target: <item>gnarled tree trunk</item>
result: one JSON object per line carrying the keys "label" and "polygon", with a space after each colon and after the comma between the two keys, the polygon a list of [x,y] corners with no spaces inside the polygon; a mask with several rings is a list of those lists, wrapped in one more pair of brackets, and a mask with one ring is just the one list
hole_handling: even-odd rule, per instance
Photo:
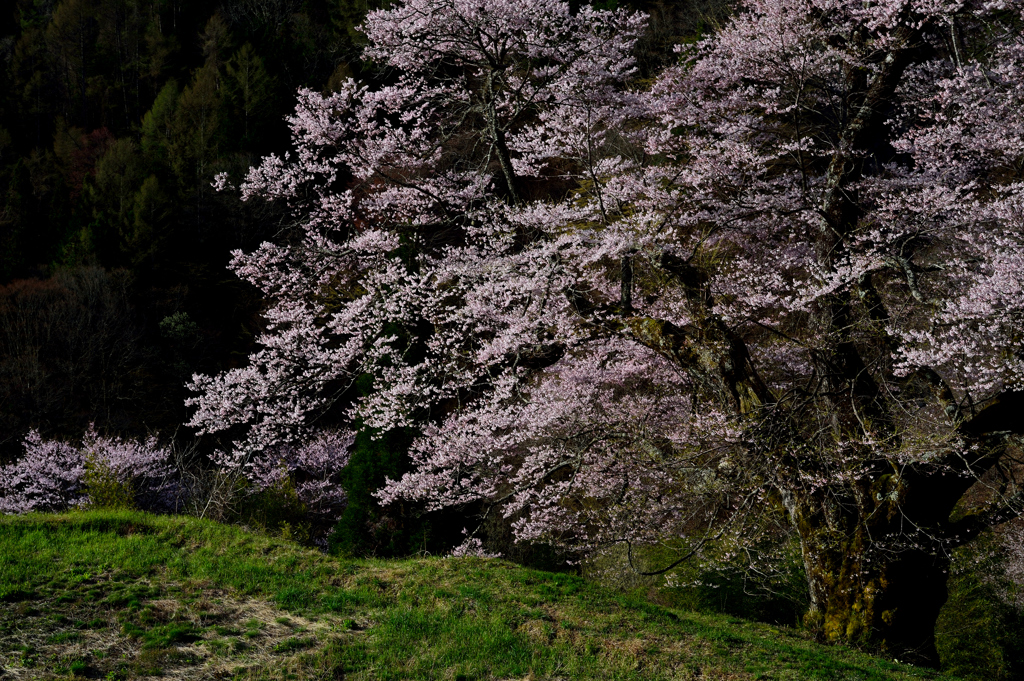
{"label": "gnarled tree trunk", "polygon": [[949,562],[948,553],[914,527],[914,521],[900,503],[900,483],[888,476],[870,486],[872,504],[858,507],[857,500],[825,499],[822,494],[787,496],[787,507],[799,535],[811,602],[806,622],[823,640],[869,646],[888,656],[907,662],[935,667],[939,661],[935,644],[934,631],[939,612],[946,600]]}

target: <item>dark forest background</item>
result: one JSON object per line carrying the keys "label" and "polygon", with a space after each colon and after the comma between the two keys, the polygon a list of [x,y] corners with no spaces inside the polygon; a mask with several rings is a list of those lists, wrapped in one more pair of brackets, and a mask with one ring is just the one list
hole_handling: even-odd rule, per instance
{"label": "dark forest background", "polygon": [[249,249],[278,233],[283,217],[267,206],[243,205],[232,193],[216,193],[209,184],[220,170],[240,176],[264,154],[286,150],[289,136],[285,121],[299,86],[325,89],[349,74],[360,50],[355,26],[368,9],[362,0],[240,0],[222,4],[193,0],[16,0],[0,13],[0,458],[12,457],[29,427],[49,436],[75,436],[93,421],[103,430],[127,434],[174,431],[187,419],[184,382],[194,371],[212,372],[243,362],[259,329],[260,299],[225,269],[232,249]]}

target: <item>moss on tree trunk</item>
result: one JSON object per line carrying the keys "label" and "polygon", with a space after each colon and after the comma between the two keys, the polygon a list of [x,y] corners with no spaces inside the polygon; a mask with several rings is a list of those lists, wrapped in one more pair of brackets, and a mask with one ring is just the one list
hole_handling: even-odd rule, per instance
{"label": "moss on tree trunk", "polygon": [[947,597],[947,561],[943,556],[908,550],[889,558],[862,549],[863,534],[824,549],[815,536],[804,542],[804,561],[807,572],[812,604],[806,621],[824,640],[870,646],[898,660],[931,666],[939,664],[934,632],[939,612]]}
{"label": "moss on tree trunk", "polygon": [[862,494],[846,499],[830,498],[819,492],[786,503],[799,533],[811,604],[806,621],[822,640],[870,647],[887,656],[906,662],[935,667],[939,663],[934,633],[939,611],[947,599],[948,555],[928,539],[930,534],[909,512],[899,479],[879,480]]}

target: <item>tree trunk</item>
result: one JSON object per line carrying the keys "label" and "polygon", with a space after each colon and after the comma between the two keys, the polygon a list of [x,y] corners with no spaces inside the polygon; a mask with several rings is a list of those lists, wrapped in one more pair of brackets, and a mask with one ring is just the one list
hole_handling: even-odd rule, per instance
{"label": "tree trunk", "polygon": [[866,509],[849,499],[845,502],[820,491],[799,501],[789,494],[786,505],[800,537],[803,560],[807,576],[811,606],[805,621],[823,640],[870,647],[889,657],[914,664],[936,667],[939,661],[934,638],[935,625],[941,608],[947,599],[948,555],[939,548],[929,546],[920,533],[906,534],[905,529],[915,525],[898,502],[879,492],[889,481],[877,481],[871,487],[871,507]]}

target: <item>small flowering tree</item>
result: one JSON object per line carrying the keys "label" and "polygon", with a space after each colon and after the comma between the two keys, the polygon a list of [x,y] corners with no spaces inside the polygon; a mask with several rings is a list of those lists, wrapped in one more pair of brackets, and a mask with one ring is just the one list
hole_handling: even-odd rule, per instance
{"label": "small flowering tree", "polygon": [[7,514],[37,511],[52,511],[63,510],[80,502],[81,479],[85,472],[85,461],[79,450],[70,444],[58,441],[44,441],[36,430],[26,436],[24,443],[25,455],[18,461],[0,468],[0,511]]}
{"label": "small flowering tree", "polygon": [[[29,433],[24,442],[25,454],[18,461],[0,468],[0,513],[55,512],[116,497],[120,501],[151,510],[162,510],[172,506],[177,489],[173,479],[173,470],[169,464],[170,452],[151,437],[142,442],[101,436],[91,426],[78,446],[56,440],[44,440],[36,430]],[[111,485],[119,489],[111,493]]]}
{"label": "small flowering tree", "polygon": [[237,450],[254,457],[307,430],[357,376],[370,374],[378,390],[354,406],[350,415],[373,427],[417,426],[423,434],[411,451],[416,469],[379,492],[384,501],[418,499],[432,508],[484,501],[513,519],[516,535],[583,548],[685,537],[692,548],[760,524],[764,508],[784,512],[800,542],[811,603],[810,621],[827,639],[869,642],[904,659],[936,663],[933,626],[945,596],[950,550],[1023,509],[1012,456],[1019,452],[1024,382],[1024,235],[1024,72],[1024,17],[1018,2],[747,0],[723,30],[690,47],[648,90],[634,87],[631,53],[643,16],[585,9],[574,15],[558,0],[410,0],[369,15],[367,55],[394,70],[395,83],[372,91],[351,81],[333,96],[302,92],[292,120],[296,156],[267,159],[250,173],[242,192],[289,202],[302,222],[297,239],[234,255],[233,269],[268,295],[268,330],[246,368],[194,379],[194,425],[207,432],[244,428]]}

